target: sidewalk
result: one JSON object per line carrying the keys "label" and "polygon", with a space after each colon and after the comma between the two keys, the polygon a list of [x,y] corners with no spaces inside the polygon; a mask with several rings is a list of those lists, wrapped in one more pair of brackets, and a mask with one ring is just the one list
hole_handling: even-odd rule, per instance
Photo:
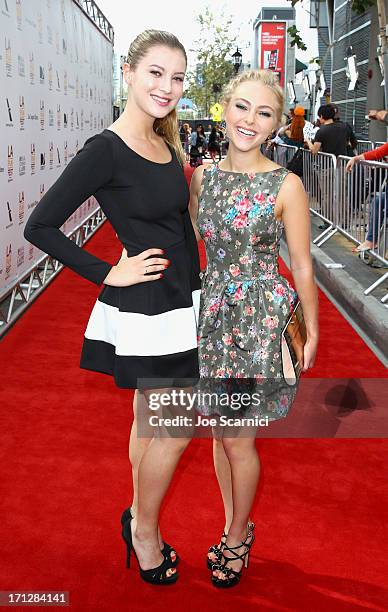
{"label": "sidewalk", "polygon": [[[353,253],[352,248],[356,245],[338,232],[320,247],[311,244],[311,249],[316,279],[321,288],[335,304],[357,332],[386,367],[388,367],[388,303],[384,304],[379,300],[388,292],[388,280],[384,282],[368,296],[364,296],[364,291],[388,270],[381,268],[376,268],[363,261],[357,253]],[[323,222],[316,217],[312,216],[312,241],[323,231],[319,227]],[[325,264],[339,263],[345,266],[341,269],[329,269]],[[288,263],[288,255],[282,244],[281,256]]]}

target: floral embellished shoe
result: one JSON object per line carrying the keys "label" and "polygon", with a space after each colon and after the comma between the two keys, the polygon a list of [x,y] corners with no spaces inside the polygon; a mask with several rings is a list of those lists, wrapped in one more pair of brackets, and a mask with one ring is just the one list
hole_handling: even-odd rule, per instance
{"label": "floral embellished shoe", "polygon": [[[161,551],[165,559],[166,559],[171,563],[171,567],[176,567],[180,560],[180,558],[172,546],[163,541],[163,547]],[[125,523],[133,518],[131,511],[131,507],[128,507],[123,513],[121,519],[121,524],[124,525]]]}
{"label": "floral embellished shoe", "polygon": [[[243,567],[248,568],[250,550],[255,539],[252,531],[248,531],[246,539],[237,546],[233,547],[230,547],[225,543],[223,547],[222,558],[219,564],[214,564],[213,567],[212,584],[220,588],[227,588],[232,587],[238,584],[241,578]],[[239,571],[229,566],[230,562],[240,560],[243,562]],[[242,549],[244,550],[239,554],[237,551]],[[213,574],[218,570],[218,575]],[[228,556],[224,554],[228,552]]]}
{"label": "floral embellished shoe", "polygon": [[[221,560],[222,556],[222,551],[226,541],[227,535],[224,531],[220,539],[220,544],[216,544],[211,546],[208,550],[207,557],[207,566],[209,570],[212,570],[214,564],[219,564]],[[247,528],[248,532],[253,530],[255,526],[253,522],[248,521]]]}

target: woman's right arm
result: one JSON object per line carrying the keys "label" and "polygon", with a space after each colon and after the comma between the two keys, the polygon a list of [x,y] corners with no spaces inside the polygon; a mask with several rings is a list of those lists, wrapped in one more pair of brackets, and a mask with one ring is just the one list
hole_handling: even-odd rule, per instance
{"label": "woman's right arm", "polygon": [[193,173],[190,184],[190,194],[189,211],[191,220],[194,230],[198,242],[202,239],[199,233],[197,224],[198,212],[198,208],[199,204],[198,202],[199,194],[203,177],[203,173],[205,166],[202,165],[197,167]]}

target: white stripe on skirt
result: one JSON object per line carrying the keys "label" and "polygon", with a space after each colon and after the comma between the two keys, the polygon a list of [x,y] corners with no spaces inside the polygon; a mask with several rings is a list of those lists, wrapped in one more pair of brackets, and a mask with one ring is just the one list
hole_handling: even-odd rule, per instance
{"label": "white stripe on skirt", "polygon": [[193,306],[172,310],[156,315],[146,315],[138,313],[122,312],[116,307],[109,305],[97,300],[91,313],[85,333],[85,338],[108,343],[115,346],[115,354],[122,356],[156,356],[173,354],[197,348],[197,327],[199,310],[200,290],[192,292]]}

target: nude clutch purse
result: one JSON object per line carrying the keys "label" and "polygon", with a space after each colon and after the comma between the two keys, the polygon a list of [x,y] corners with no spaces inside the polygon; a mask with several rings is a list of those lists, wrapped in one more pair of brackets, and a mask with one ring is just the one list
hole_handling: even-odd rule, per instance
{"label": "nude clutch purse", "polygon": [[288,384],[295,385],[301,373],[303,366],[303,351],[307,337],[307,333],[301,304],[299,300],[284,328],[282,334],[282,351],[283,373]]}

